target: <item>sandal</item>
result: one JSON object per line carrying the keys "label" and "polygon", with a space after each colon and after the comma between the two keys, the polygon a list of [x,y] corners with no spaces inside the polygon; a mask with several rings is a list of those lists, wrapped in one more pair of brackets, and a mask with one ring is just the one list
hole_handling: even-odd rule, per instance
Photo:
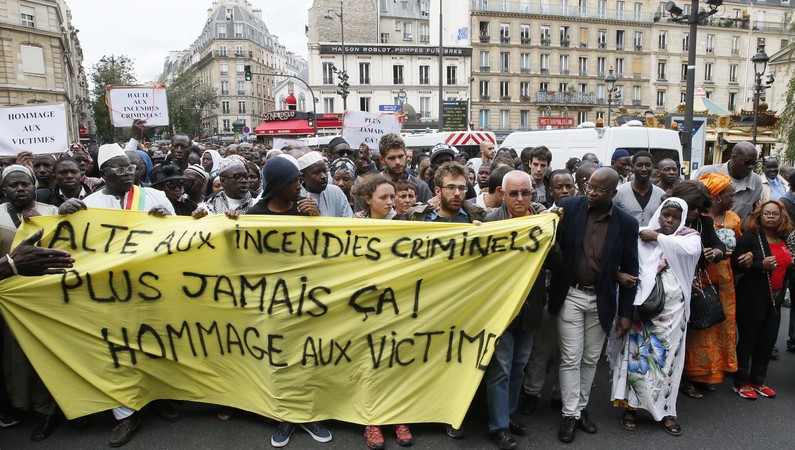
{"label": "sandal", "polygon": [[621,426],[625,429],[629,431],[635,431],[637,428],[637,417],[635,412],[626,408],[620,420]]}
{"label": "sandal", "polygon": [[688,384],[680,387],[680,392],[685,395],[691,398],[696,399],[703,399],[703,394],[697,390],[693,384]]}
{"label": "sandal", "polygon": [[665,416],[660,422],[661,425],[666,432],[673,436],[681,436],[682,432],[682,429],[678,422],[671,416]]}

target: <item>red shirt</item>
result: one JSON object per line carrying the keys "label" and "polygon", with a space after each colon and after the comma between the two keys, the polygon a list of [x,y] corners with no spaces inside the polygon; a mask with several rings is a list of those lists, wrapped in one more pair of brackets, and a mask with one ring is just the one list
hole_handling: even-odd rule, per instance
{"label": "red shirt", "polygon": [[792,265],[792,257],[786,246],[786,244],[783,240],[776,244],[769,243],[772,255],[776,258],[777,266],[771,273],[771,290],[776,291],[782,289],[785,275],[787,270]]}

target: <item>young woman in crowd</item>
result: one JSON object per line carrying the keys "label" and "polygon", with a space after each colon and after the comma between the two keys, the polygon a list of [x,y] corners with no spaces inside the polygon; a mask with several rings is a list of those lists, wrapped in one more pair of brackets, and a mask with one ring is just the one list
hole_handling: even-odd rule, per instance
{"label": "young woman in crowd", "polygon": [[412,206],[417,203],[416,185],[412,182],[407,180],[401,180],[396,183],[397,196],[395,202],[395,209],[398,215],[405,215]]}
{"label": "young woman in crowd", "polygon": [[210,149],[205,151],[202,155],[201,160],[201,164],[204,169],[210,176],[214,177],[219,167],[218,167],[220,163],[223,158],[218,151]]}
{"label": "young woman in crowd", "polygon": [[[388,179],[381,173],[366,175],[358,180],[353,190],[354,194],[365,206],[361,217],[375,219],[392,219],[396,217],[396,213],[394,209],[396,193],[395,184]],[[367,448],[376,450],[384,448],[384,438],[380,426],[369,425],[364,430]],[[413,442],[413,437],[407,425],[398,423],[395,428],[397,442],[401,446],[411,446]]]}
{"label": "young woman in crowd", "polygon": [[642,227],[639,233],[638,256],[640,267],[635,305],[642,305],[655,292],[656,284],[661,283],[664,306],[656,316],[642,320],[634,320],[632,328],[622,341],[611,341],[610,361],[613,368],[612,400],[616,406],[626,407],[621,419],[622,426],[631,432],[637,428],[636,410],[645,409],[669,434],[680,436],[683,430],[677,421],[676,405],[679,383],[684,365],[684,352],[686,325],[689,314],[692,280],[696,265],[701,255],[701,239],[696,231],[684,225],[688,216],[688,205],[684,200],[673,197],[664,201],[650,221],[650,227]]}
{"label": "young woman in crowd", "polygon": [[260,169],[255,163],[249,161],[247,164],[249,192],[251,193],[252,198],[257,198],[260,194],[262,190],[261,176]]}
{"label": "young woman in crowd", "polygon": [[738,240],[732,256],[732,267],[736,274],[741,274],[736,286],[738,343],[737,348],[738,369],[734,377],[733,391],[745,399],[755,400],[759,397],[775,398],[776,392],[765,384],[768,364],[778,333],[780,322],[780,311],[787,282],[787,273],[793,262],[785,241],[793,229],[793,225],[782,203],[773,199],[759,204],[745,220],[744,233]]}
{"label": "young woman in crowd", "polygon": [[[735,304],[735,290],[734,279],[729,258],[707,264],[707,274],[710,282],[717,290],[726,318],[723,322],[702,330],[692,328],[688,331],[687,338],[684,376],[687,381],[682,384],[683,393],[693,398],[701,398],[703,394],[692,384],[700,384],[710,391],[714,391],[716,386],[723,382],[725,373],[737,372]],[[710,173],[698,178],[712,194],[712,206],[710,213],[717,235],[726,248],[727,258],[731,255],[741,234],[741,218],[731,210],[735,190],[728,175],[721,173]]]}

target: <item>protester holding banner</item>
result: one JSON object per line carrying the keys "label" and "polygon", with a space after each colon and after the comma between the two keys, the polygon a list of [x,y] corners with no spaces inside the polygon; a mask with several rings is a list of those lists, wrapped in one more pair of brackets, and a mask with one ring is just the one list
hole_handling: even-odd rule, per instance
{"label": "protester holding banner", "polygon": [[173,164],[162,165],[156,176],[153,184],[153,188],[163,191],[173,207],[176,215],[183,216],[193,216],[197,218],[201,217],[207,214],[207,209],[198,209],[198,205],[189,199],[184,195],[186,191],[192,188],[194,180],[183,175],[179,167]]}
{"label": "protester holding banner", "polygon": [[210,214],[221,214],[233,212],[244,215],[253,204],[253,199],[249,190],[249,178],[247,165],[247,161],[239,155],[231,155],[224,158],[219,165],[218,174],[222,186],[222,190],[209,196],[204,203]]}
{"label": "protester holding banner", "polygon": [[73,158],[66,156],[57,160],[54,165],[54,185],[49,188],[42,188],[38,189],[36,194],[38,201],[58,207],[66,201],[71,198],[83,199],[91,193],[90,187],[81,183],[81,175],[79,163]]}

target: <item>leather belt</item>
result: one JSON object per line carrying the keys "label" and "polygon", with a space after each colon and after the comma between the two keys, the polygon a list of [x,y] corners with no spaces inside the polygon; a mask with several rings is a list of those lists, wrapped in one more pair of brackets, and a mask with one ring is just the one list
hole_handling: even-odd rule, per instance
{"label": "leather belt", "polygon": [[589,295],[596,295],[597,287],[596,285],[587,286],[578,283],[574,283],[572,286],[574,289],[579,290]]}

